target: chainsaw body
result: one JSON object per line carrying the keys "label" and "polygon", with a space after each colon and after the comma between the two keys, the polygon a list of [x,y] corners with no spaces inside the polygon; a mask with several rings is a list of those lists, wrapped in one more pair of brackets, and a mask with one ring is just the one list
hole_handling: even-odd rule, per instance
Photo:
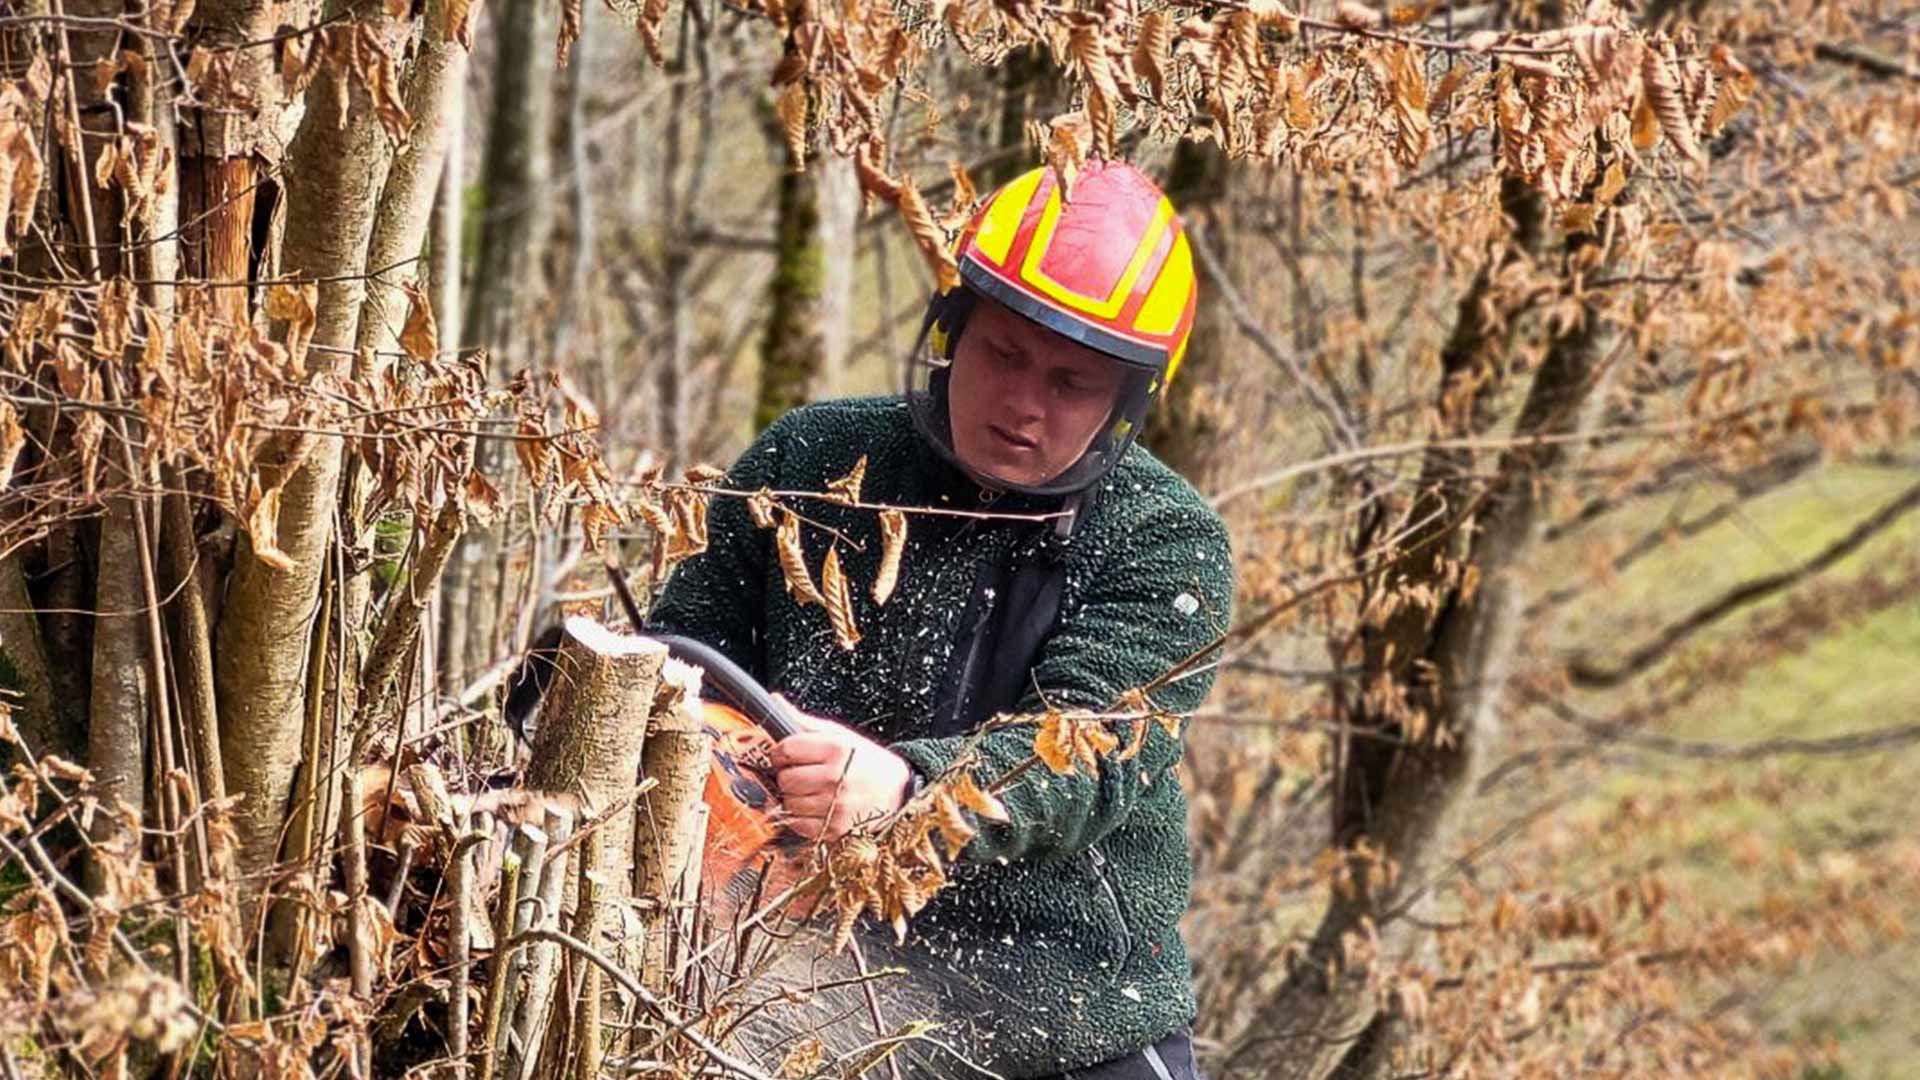
{"label": "chainsaw body", "polygon": [[706,700],[702,705],[702,727],[714,743],[702,798],[708,812],[707,833],[702,853],[701,888],[709,903],[731,909],[759,898],[770,899],[803,880],[808,874],[809,848],[803,839],[777,825],[780,806],[777,785],[769,755],[776,739],[761,725],[733,707]]}

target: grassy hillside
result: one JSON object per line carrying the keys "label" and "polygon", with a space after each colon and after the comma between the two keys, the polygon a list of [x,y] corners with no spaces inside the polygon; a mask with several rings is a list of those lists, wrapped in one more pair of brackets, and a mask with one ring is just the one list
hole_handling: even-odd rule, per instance
{"label": "grassy hillside", "polygon": [[[1774,642],[1676,711],[1661,734],[1729,746],[1781,739],[1817,740],[1920,720],[1920,600],[1910,587],[1867,593],[1869,574],[1893,578],[1920,552],[1920,512],[1915,512],[1824,574],[1701,633],[1647,677],[1655,685],[1678,686],[1724,660],[1733,641]],[[1600,815],[1629,795],[1655,799],[1676,790],[1728,787],[1733,795],[1655,824],[1642,842],[1647,856],[1704,900],[1750,909],[1772,884],[1806,872],[1884,856],[1883,845],[1913,837],[1916,795],[1920,790],[1920,746],[1911,744],[1859,753],[1692,757],[1652,750],[1631,754],[1575,812]],[[1558,636],[1564,642],[1605,642],[1615,657],[1636,645],[1655,629],[1745,580],[1792,567],[1825,547],[1914,481],[1911,470],[1847,466],[1827,469],[1748,503],[1744,510],[1689,541],[1670,545],[1632,565],[1613,585],[1574,603]],[[1775,984],[1725,987],[1759,1031],[1776,1036],[1830,1036],[1844,1061],[1829,1077],[1913,1077],[1920,1049],[1920,943],[1863,942],[1853,956],[1835,950]],[[1612,536],[1629,541],[1665,520],[1695,517],[1727,493],[1696,489],[1569,540],[1547,565],[1581,565]],[[1644,688],[1580,696],[1581,707],[1601,715],[1647,694]],[[1798,637],[1840,602],[1855,609],[1821,632]],[[1920,910],[1893,913],[1907,923],[1920,923]]]}

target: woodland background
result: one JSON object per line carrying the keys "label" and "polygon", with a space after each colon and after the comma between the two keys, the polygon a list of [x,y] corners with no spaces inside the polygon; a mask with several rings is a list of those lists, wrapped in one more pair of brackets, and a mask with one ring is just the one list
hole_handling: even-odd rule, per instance
{"label": "woodland background", "polygon": [[[466,809],[510,758],[499,685],[535,630],[562,609],[615,616],[598,561],[610,553],[644,579],[699,550],[711,473],[782,409],[823,396],[889,391],[969,199],[1035,164],[1124,155],[1161,177],[1193,236],[1205,291],[1190,358],[1145,441],[1211,497],[1232,526],[1241,590],[1213,698],[1187,725],[1197,883],[1190,919],[1206,1066],[1217,1076],[1642,1075],[1903,1076],[1920,1048],[1911,919],[1920,909],[1920,844],[1909,825],[1920,764],[1920,463],[1915,186],[1920,177],[1920,11],[1896,3],[1745,0],[1340,4],[778,0],[579,3],[8,0],[0,10],[0,660],[11,768],[0,807],[0,1063],[6,1075],[391,1074],[493,1060],[503,964],[450,941],[450,919],[511,920],[512,852],[473,864]],[[752,1070],[719,1047],[725,998],[654,953],[628,966],[642,986],[550,954],[526,950],[625,1014],[634,1042],[601,1048],[590,1013],[554,1016],[548,1072]],[[1036,718],[1037,733],[1093,752],[1153,714],[1150,689],[1101,716]],[[580,845],[582,905],[625,903],[594,842]],[[795,1052],[759,1069],[802,1076],[839,1067]],[[532,769],[514,792],[581,783]],[[667,890],[632,900],[657,931]],[[605,929],[569,906],[588,945]],[[955,777],[968,814],[992,810]]]}

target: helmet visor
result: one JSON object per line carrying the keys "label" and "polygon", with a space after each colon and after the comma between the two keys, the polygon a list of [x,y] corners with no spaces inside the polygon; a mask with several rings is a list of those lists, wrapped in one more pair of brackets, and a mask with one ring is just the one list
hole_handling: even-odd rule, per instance
{"label": "helmet visor", "polygon": [[1034,495],[1064,495],[1086,489],[1110,470],[1137,435],[1152,399],[1158,369],[1115,357],[1067,337],[964,287],[936,301],[908,360],[907,399],[923,436],[948,460],[985,487]]}

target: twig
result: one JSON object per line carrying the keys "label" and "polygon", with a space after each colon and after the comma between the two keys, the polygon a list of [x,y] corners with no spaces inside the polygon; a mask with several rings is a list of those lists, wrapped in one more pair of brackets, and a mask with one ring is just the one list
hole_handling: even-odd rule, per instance
{"label": "twig", "polygon": [[[539,1051],[547,1024],[559,954],[558,946],[547,944],[534,948],[525,964],[529,972],[526,989],[516,1009],[513,1040],[509,1043],[505,1075],[508,1080],[528,1080],[539,1059]],[[559,910],[570,863],[565,847],[573,833],[574,819],[571,811],[559,806],[548,806],[545,815],[545,830],[549,837],[549,849],[559,848],[558,857],[544,860],[539,869],[539,926],[559,930]]]}
{"label": "twig", "polygon": [[681,1018],[659,997],[638,983],[608,957],[578,939],[557,930],[529,929],[513,936],[501,949],[504,954],[544,941],[556,943],[592,962],[624,991],[633,996],[672,1028],[671,1034],[684,1037],[730,1074],[752,1080],[774,1080],[771,1076],[726,1052],[692,1028],[696,1018]]}
{"label": "twig", "polygon": [[1884,78],[1903,78],[1920,81],[1920,68],[1854,45],[1829,42],[1817,42],[1813,48],[1814,55],[1820,58],[1849,65],[1876,76]]}
{"label": "twig", "polygon": [[1071,515],[1072,511],[1021,513],[959,510],[953,508],[897,505],[859,501],[850,502],[831,492],[788,490],[746,491],[686,483],[665,482],[623,481],[626,486],[656,487],[664,489],[685,489],[707,494],[741,498],[765,496],[777,499],[805,499],[825,501],[856,509],[883,511],[896,510],[909,515],[947,516],[981,520],[999,520],[1029,522],[1044,522]]}
{"label": "twig", "polygon": [[478,1049],[480,1056],[478,1074],[481,1080],[490,1080],[494,1070],[495,1049],[505,1004],[511,952],[499,944],[506,941],[512,934],[522,872],[521,838],[517,833],[503,858],[500,890],[495,915],[495,952],[492,958],[488,994],[485,1005],[483,1037]]}
{"label": "twig", "polygon": [[463,1061],[468,1054],[469,1016],[468,989],[470,977],[470,951],[473,898],[474,859],[469,851],[488,840],[491,834],[491,817],[484,811],[474,811],[468,832],[452,845],[449,857],[448,884],[450,909],[449,928],[449,961],[451,972],[449,1032],[449,1055],[457,1061]]}

